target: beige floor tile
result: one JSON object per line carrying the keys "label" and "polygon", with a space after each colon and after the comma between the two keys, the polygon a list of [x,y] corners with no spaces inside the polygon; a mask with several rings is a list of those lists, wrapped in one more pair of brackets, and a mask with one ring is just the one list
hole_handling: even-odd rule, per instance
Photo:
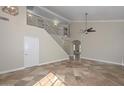
{"label": "beige floor tile", "polygon": [[14,86],[12,85],[19,86],[34,86],[32,85],[39,86],[87,86],[108,86],[112,86],[124,85],[124,67],[116,65],[93,61],[91,60],[82,59],[79,61],[75,61],[67,60],[49,64],[45,65],[31,67],[21,70],[9,73],[3,74],[0,75],[0,86]]}

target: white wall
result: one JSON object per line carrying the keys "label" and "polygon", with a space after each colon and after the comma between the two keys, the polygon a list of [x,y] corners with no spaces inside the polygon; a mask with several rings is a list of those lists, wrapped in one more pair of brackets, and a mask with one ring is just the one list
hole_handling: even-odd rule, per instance
{"label": "white wall", "polygon": [[124,22],[92,22],[88,23],[89,27],[92,27],[97,31],[93,33],[89,33],[87,36],[86,34],[84,39],[83,37],[82,40],[81,39],[81,34],[80,29],[83,28],[84,28],[84,24],[83,24],[79,22],[75,22],[71,24],[71,35],[72,39],[76,39],[81,40],[82,42],[82,51],[81,56],[84,57],[100,60],[108,61],[116,63],[121,63],[122,61],[122,56],[124,56]]}
{"label": "white wall", "polygon": [[68,56],[65,52],[56,42],[48,33],[46,33],[48,32],[43,29],[31,26],[28,26],[26,29],[25,34],[26,36],[30,36],[39,38],[40,46],[39,52],[40,54],[40,65],[42,63],[56,60],[68,58]]}
{"label": "white wall", "polygon": [[2,36],[0,37],[1,41],[0,44],[2,51],[3,52],[0,52],[1,59],[0,62],[0,71],[2,71],[18,68],[23,67],[24,63],[23,58],[24,60],[23,56],[24,52],[23,54],[23,38],[24,34],[25,22],[24,23],[25,19],[24,17],[25,12],[25,8],[24,7],[20,9],[19,10],[20,14],[19,15],[14,17],[15,16],[11,16],[2,12],[0,8],[0,16],[3,16],[9,18],[9,22],[1,20],[0,21],[0,33]]}
{"label": "white wall", "polygon": [[9,22],[1,20],[0,21],[0,72],[5,71],[6,71],[18,68],[24,67],[24,36],[31,36],[39,38],[40,44],[40,63],[45,63],[51,61],[63,59],[68,58],[67,54],[64,51],[54,40],[46,31],[40,28],[35,27],[27,25],[26,22],[26,7],[19,7],[19,15],[15,16],[12,16],[2,12],[0,8],[0,16],[4,16],[9,18],[10,21]]}

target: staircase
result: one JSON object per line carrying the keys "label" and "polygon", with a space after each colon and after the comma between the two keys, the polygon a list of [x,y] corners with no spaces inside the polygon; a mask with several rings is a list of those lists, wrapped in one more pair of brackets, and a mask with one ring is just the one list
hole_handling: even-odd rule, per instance
{"label": "staircase", "polygon": [[[66,37],[63,35],[64,34],[60,32],[62,31],[58,29],[58,30],[46,30],[53,38],[61,47],[68,55],[70,57],[72,55],[71,52],[72,46],[72,42],[70,37]],[[56,27],[53,29],[57,29]]]}
{"label": "staircase", "polygon": [[[63,27],[63,24],[58,24],[60,25],[56,26],[53,24],[51,24],[51,29],[46,29],[46,30],[53,38],[61,47],[69,56],[70,54],[70,47],[69,42],[71,42],[70,37],[65,37],[63,32],[63,28],[65,25]],[[67,25],[66,25],[66,26],[70,27]]]}
{"label": "staircase", "polygon": [[[64,35],[64,30],[65,26],[69,31],[69,25],[66,21],[66,23],[64,22],[60,22],[60,23],[56,25],[54,24],[53,20],[48,19],[45,17],[34,14],[30,11],[28,11],[27,14],[27,24],[30,25],[42,28],[46,30],[58,44],[59,45],[60,45],[63,50],[69,55],[70,55],[71,47],[72,46],[71,43],[72,42],[68,34],[66,35]],[[32,17],[29,16],[30,14],[31,16]]]}

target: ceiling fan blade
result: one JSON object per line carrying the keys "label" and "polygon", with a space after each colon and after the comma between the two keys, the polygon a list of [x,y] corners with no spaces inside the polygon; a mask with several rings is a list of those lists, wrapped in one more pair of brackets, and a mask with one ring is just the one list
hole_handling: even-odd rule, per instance
{"label": "ceiling fan blade", "polygon": [[87,31],[89,31],[93,29],[94,28],[91,28],[87,29]]}
{"label": "ceiling fan blade", "polygon": [[91,28],[93,27],[89,28],[91,30],[94,28]]}
{"label": "ceiling fan blade", "polygon": [[87,32],[96,32],[96,30],[87,30]]}

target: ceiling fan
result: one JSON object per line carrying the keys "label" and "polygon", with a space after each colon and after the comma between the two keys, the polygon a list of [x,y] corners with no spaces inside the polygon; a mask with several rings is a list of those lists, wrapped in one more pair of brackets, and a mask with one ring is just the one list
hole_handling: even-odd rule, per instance
{"label": "ceiling fan", "polygon": [[87,25],[87,19],[88,13],[85,13],[86,20],[85,21],[85,31],[84,29],[83,33],[88,34],[88,32],[95,32],[97,31],[92,28],[93,27],[88,28]]}

